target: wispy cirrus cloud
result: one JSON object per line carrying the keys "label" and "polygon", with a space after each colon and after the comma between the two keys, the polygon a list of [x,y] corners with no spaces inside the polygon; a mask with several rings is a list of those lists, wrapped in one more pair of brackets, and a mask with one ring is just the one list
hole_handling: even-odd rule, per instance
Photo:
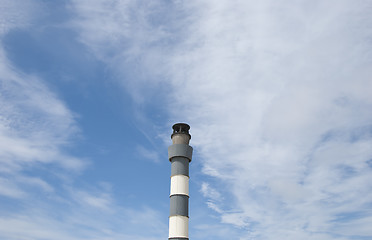
{"label": "wispy cirrus cloud", "polygon": [[[164,225],[157,211],[144,207],[140,209],[127,209],[115,201],[115,195],[105,183],[98,186],[76,186],[84,183],[79,182],[79,174],[83,172],[90,163],[89,160],[69,154],[69,149],[74,147],[77,138],[81,138],[81,132],[76,116],[59,96],[49,87],[47,80],[39,76],[37,72],[28,74],[19,69],[8,59],[3,37],[14,29],[19,31],[34,24],[41,11],[45,6],[35,1],[1,1],[0,8],[2,13],[0,17],[0,148],[0,197],[2,201],[0,220],[0,238],[5,239],[135,239],[157,239],[161,236],[166,235]],[[151,223],[145,223],[140,226],[148,228],[148,232],[144,233],[139,230],[135,221],[139,222],[144,219],[152,219]],[[130,224],[129,219],[134,222]]]}
{"label": "wispy cirrus cloud", "polygon": [[[83,169],[87,162],[66,154],[62,149],[70,144],[71,138],[79,132],[73,114],[54,92],[50,90],[42,79],[35,75],[26,74],[14,67],[7,57],[1,41],[0,56],[0,60],[2,63],[0,67],[0,81],[1,85],[0,106],[1,115],[0,118],[0,149],[1,167],[0,169],[3,174],[21,174],[17,181],[39,186],[49,192],[50,187],[40,179],[36,178],[28,178],[20,173],[25,169],[40,164],[58,165],[69,170],[79,171]],[[31,24],[36,14],[41,9],[32,4],[28,0],[22,9],[19,2],[13,1],[4,1],[1,7],[7,10],[1,21],[3,29],[2,34],[4,35],[12,29],[22,28]]]}
{"label": "wispy cirrus cloud", "polygon": [[35,163],[55,163],[67,168],[78,170],[84,167],[85,163],[81,160],[67,155],[60,151],[61,147],[67,145],[70,137],[78,131],[73,115],[67,108],[45,85],[42,81],[35,76],[27,75],[17,72],[8,61],[3,53],[0,58],[3,63],[0,71],[1,77],[1,102],[0,106],[1,110],[0,131],[1,131],[0,142],[2,165],[2,171],[7,172],[21,168],[28,164]]}
{"label": "wispy cirrus cloud", "polygon": [[[372,21],[368,12],[371,7],[370,1],[326,1],[305,2],[241,1],[232,3],[228,1],[182,2],[175,1],[166,6],[177,14],[165,14],[164,8],[153,8],[145,3],[137,2],[135,12],[131,4],[112,1],[97,11],[85,2],[74,2],[74,9],[79,16],[75,26],[81,31],[80,40],[114,68],[120,69],[130,65],[149,72],[127,78],[125,82],[127,89],[143,89],[147,84],[162,94],[161,103],[165,102],[170,116],[169,123],[180,119],[192,125],[193,144],[198,149],[205,174],[215,177],[219,181],[207,183],[213,188],[216,183],[222,184],[221,195],[233,197],[233,202],[225,200],[209,206],[219,213],[222,222],[229,223],[241,229],[240,239],[342,239],[370,237],[372,233],[367,229],[370,223],[372,170],[369,162],[372,156],[371,113],[372,100],[370,92],[372,88],[371,74],[371,31]],[[160,21],[163,17],[172,20],[168,22]],[[155,73],[155,77],[149,77],[150,73]],[[97,1],[98,6],[104,2]]]}
{"label": "wispy cirrus cloud", "polygon": [[[352,213],[371,208],[371,203],[369,178],[371,171],[366,162],[371,158],[371,115],[368,111],[372,102],[364,86],[371,86],[369,65],[372,59],[358,58],[370,50],[370,43],[366,40],[371,31],[356,31],[355,26],[371,26],[371,22],[362,17],[366,14],[363,4],[350,6],[345,2],[337,3],[338,8],[331,8],[335,3],[315,3],[311,11],[305,5],[279,4],[269,2],[232,5],[228,3],[211,3],[205,8],[199,8],[200,17],[195,24],[191,38],[195,45],[202,39],[204,43],[182,56],[175,54],[175,69],[190,66],[187,70],[173,73],[173,79],[184,85],[182,99],[177,92],[174,97],[180,106],[188,106],[184,115],[193,126],[193,133],[202,136],[195,143],[203,153],[206,173],[225,180],[226,185],[233,186],[231,193],[235,196],[236,204],[225,203],[219,208],[226,209],[226,213],[220,215],[223,221],[250,229],[245,238],[275,239],[279,237],[288,239],[309,238],[335,239],[372,235],[357,229],[348,235],[338,235],[339,214],[349,215],[342,220],[351,224],[366,216],[352,217]],[[357,181],[361,187],[358,191],[351,187]],[[237,210],[238,214],[229,214],[230,210]]]}
{"label": "wispy cirrus cloud", "polygon": [[2,0],[1,3],[0,9],[2,13],[0,17],[0,36],[2,37],[9,31],[15,28],[21,28],[27,26],[34,17],[33,13],[39,11],[42,6],[40,3],[35,2],[31,0],[22,1],[23,7],[19,8],[19,1]]}
{"label": "wispy cirrus cloud", "polygon": [[136,150],[138,153],[138,155],[143,157],[144,159],[149,160],[153,162],[158,163],[160,162],[160,158],[158,152],[153,150],[150,150],[142,146],[138,146]]}

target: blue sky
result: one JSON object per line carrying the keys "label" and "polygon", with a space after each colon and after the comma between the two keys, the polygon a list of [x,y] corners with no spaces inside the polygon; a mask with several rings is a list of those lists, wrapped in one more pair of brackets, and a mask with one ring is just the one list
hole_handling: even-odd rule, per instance
{"label": "blue sky", "polygon": [[371,1],[364,0],[290,1],[160,1],[74,0],[66,1],[0,0],[0,238],[8,240],[110,239],[167,239],[168,230],[170,165],[167,159],[172,124],[183,121],[190,124],[194,154],[190,172],[190,239],[222,239],[257,240],[286,239],[293,240],[372,239],[372,32]]}

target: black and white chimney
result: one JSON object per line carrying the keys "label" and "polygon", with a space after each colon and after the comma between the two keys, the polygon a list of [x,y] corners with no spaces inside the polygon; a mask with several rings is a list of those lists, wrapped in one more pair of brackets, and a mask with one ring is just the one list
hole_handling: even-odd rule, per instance
{"label": "black and white chimney", "polygon": [[170,199],[169,235],[169,239],[174,240],[185,240],[189,239],[188,233],[189,219],[189,212],[188,208],[189,198],[189,163],[191,162],[193,149],[189,144],[191,137],[189,133],[190,126],[184,123],[178,123],[173,125],[173,133],[171,137],[173,144],[168,149],[169,160],[171,163],[171,176]]}

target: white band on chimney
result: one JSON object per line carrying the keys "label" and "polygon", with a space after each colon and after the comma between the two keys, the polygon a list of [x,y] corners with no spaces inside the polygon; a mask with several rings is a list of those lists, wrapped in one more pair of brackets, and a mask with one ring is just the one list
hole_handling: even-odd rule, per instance
{"label": "white band on chimney", "polygon": [[188,232],[189,218],[184,216],[172,216],[170,217],[169,218],[169,238],[188,238]]}
{"label": "white band on chimney", "polygon": [[170,194],[171,196],[176,194],[185,195],[189,196],[189,177],[184,175],[175,175],[171,177],[171,185]]}

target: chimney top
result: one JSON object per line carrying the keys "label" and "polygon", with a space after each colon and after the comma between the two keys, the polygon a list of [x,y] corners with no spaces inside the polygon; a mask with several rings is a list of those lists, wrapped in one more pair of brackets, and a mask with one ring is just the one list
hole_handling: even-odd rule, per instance
{"label": "chimney top", "polygon": [[173,128],[173,134],[171,136],[172,139],[173,135],[178,134],[187,134],[191,139],[191,135],[189,133],[190,126],[188,124],[184,123],[178,123],[174,124],[172,128]]}

